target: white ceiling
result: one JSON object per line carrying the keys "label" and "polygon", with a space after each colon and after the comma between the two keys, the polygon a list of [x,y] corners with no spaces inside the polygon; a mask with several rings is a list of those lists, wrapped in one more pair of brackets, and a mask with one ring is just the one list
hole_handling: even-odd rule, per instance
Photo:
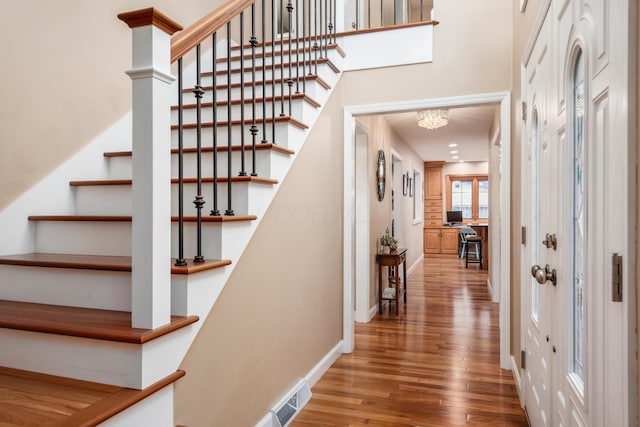
{"label": "white ceiling", "polygon": [[[488,161],[489,134],[498,104],[493,105],[458,107],[449,109],[449,123],[445,126],[431,131],[417,126],[416,111],[381,115],[401,138],[413,148],[423,161],[439,161],[454,162],[462,160],[467,161]],[[457,144],[456,148],[451,148],[448,144]],[[451,154],[450,150],[458,150],[457,154]],[[458,160],[452,157],[459,156]]]}

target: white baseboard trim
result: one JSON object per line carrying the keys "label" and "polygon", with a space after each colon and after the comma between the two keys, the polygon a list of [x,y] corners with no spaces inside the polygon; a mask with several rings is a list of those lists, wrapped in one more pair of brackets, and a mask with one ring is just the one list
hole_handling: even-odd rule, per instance
{"label": "white baseboard trim", "polygon": [[374,318],[378,311],[378,304],[376,303],[369,311],[369,320],[367,321],[371,321]]}
{"label": "white baseboard trim", "polygon": [[310,387],[313,387],[324,374],[342,354],[343,341],[341,339],[310,371],[305,377],[305,379],[309,384]]}
{"label": "white baseboard trim", "polygon": [[[343,341],[341,339],[310,371],[304,378],[306,380],[310,387],[313,387],[324,374],[342,354]],[[275,427],[272,420],[273,418],[271,412],[269,412],[257,423],[255,427]],[[289,396],[293,394],[298,386],[296,383],[293,388],[282,395],[283,396]]]}
{"label": "white baseboard trim", "polygon": [[411,274],[416,268],[424,262],[424,254],[421,254],[417,259],[409,268],[407,271],[407,276]]}
{"label": "white baseboard trim", "polygon": [[518,394],[520,402],[522,408],[524,408],[525,403],[523,399],[522,386],[520,371],[518,367],[517,362],[513,355],[511,357],[511,362],[512,366],[511,369],[516,383],[516,387]]}

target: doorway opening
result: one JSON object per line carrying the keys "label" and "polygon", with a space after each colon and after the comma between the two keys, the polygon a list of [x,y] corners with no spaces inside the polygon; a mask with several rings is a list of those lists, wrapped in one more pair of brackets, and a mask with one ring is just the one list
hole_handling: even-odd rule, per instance
{"label": "doorway opening", "polygon": [[[356,273],[364,267],[357,265],[357,271],[353,263],[355,246],[357,245],[355,231],[356,227],[355,206],[356,201],[355,190],[356,151],[355,124],[357,116],[409,111],[440,107],[456,107],[491,104],[499,104],[500,118],[499,140],[501,147],[501,154],[499,160],[499,181],[493,185],[499,185],[499,207],[493,211],[510,212],[509,196],[510,192],[510,93],[504,92],[435,99],[429,99],[406,102],[372,105],[346,107],[344,113],[344,240],[343,280],[344,284],[343,343],[343,352],[352,352],[354,345],[354,295],[361,294],[364,290],[356,289],[356,284],[369,288],[370,284],[359,280]],[[496,261],[497,266],[495,283],[492,281],[494,300],[500,303],[500,366],[504,369],[511,369],[510,346],[510,287],[500,285],[509,283],[510,225],[510,215],[501,215],[497,227],[499,235],[492,249],[492,254],[498,254]],[[371,262],[368,258],[368,268]]]}

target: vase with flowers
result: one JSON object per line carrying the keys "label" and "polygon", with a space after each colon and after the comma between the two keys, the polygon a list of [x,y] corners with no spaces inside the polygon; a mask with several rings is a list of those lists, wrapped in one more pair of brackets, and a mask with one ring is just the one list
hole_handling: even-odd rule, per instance
{"label": "vase with flowers", "polygon": [[389,252],[392,253],[397,251],[398,246],[398,242],[393,236],[389,234],[389,230],[387,228],[386,233],[381,236],[379,240],[380,244],[382,247],[383,251]]}

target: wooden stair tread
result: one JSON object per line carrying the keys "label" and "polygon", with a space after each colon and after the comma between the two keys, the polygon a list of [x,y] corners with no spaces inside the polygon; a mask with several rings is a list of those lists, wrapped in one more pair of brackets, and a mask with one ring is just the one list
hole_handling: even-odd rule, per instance
{"label": "wooden stair tread", "polygon": [[[99,221],[109,222],[131,222],[132,218],[131,216],[121,215],[32,215],[28,217],[29,221]],[[202,221],[207,223],[228,222],[247,221],[256,220],[258,216],[252,215],[218,216],[207,216],[202,216]],[[194,216],[184,216],[184,222],[196,222],[196,217]],[[171,216],[172,221],[178,221],[178,216]]]}
{"label": "wooden stair tread", "polygon": [[[70,186],[89,186],[112,185],[132,185],[132,179],[100,179],[98,180],[79,180],[70,182]],[[235,176],[231,179],[233,183],[245,182],[249,182],[267,184],[276,184],[279,182],[275,179],[267,178],[247,175],[248,176]],[[186,184],[196,183],[196,178],[189,177],[182,180]],[[228,177],[225,176],[216,178],[219,183],[224,183],[228,182]],[[213,177],[202,177],[202,183],[209,183],[213,182]],[[170,181],[174,184],[178,183],[178,179],[173,177]]]}
{"label": "wooden stair tread", "polygon": [[[322,105],[303,93],[292,93],[291,96],[292,100],[302,99],[318,109]],[[256,97],[256,106],[264,101],[270,104],[274,99],[273,95],[265,98]],[[182,109],[193,109],[197,107],[197,104],[193,103],[189,104],[184,104]],[[200,104],[202,108],[209,108],[213,106],[213,102],[205,102]],[[228,104],[226,100],[222,101],[217,101],[216,105],[219,107],[223,107]],[[244,103],[250,105],[254,102],[251,97],[245,97]],[[242,99],[235,99],[230,103],[233,105],[238,105],[242,103]],[[283,97],[281,96],[276,96],[274,101],[280,101]],[[173,105],[170,110],[178,110],[178,105]],[[284,95],[285,101],[288,101],[288,95]]]}
{"label": "wooden stair tread", "polygon": [[138,390],[15,369],[0,366],[0,393],[10,398],[0,404],[0,425],[23,427],[37,425],[43,427],[89,427],[101,423],[183,377],[185,373],[181,369],[142,390]]}
{"label": "wooden stair tread", "polygon": [[[329,66],[335,73],[339,73],[340,69],[328,58],[319,58],[311,60],[311,63],[314,67],[316,64],[320,65],[325,64]],[[301,67],[305,65],[309,65],[310,61],[303,62],[301,61],[294,61],[290,63],[284,63],[284,65],[280,63],[275,63],[274,69],[288,68],[292,66],[295,67]],[[271,64],[264,66],[256,66],[256,70],[261,70],[266,67],[267,71],[271,70]],[[238,68],[232,68],[231,71],[232,74],[236,74],[241,72],[241,70],[238,66]],[[206,72],[201,72],[201,76],[211,76],[213,71],[204,71]],[[218,70],[217,73],[219,75],[226,75],[228,70],[224,69],[225,70]],[[246,73],[251,72],[251,67],[245,64],[244,72]],[[280,57],[277,54],[276,57]]]}
{"label": "wooden stair tread", "polygon": [[[291,43],[292,47],[291,52],[292,56],[296,55],[299,52],[305,51],[306,52],[313,52],[312,46],[304,46],[300,48],[294,46],[298,41],[297,37],[296,39],[291,39]],[[328,43],[326,46],[328,50],[336,50],[342,57],[346,57],[346,54],[342,48],[336,43]],[[288,48],[288,38],[283,41],[287,45],[284,50],[278,50],[276,50],[276,57],[280,57],[280,52],[282,51],[285,57],[287,57],[290,51]],[[261,47],[263,43],[256,43],[256,59],[263,57]],[[227,57],[220,57],[216,59],[216,63],[223,63],[227,62]],[[231,61],[240,61],[240,55],[231,56]],[[245,59],[251,60],[252,56],[250,52],[243,55]],[[238,51],[242,48],[238,45],[232,46],[232,50]],[[244,49],[251,49],[251,44],[245,44]],[[271,52],[264,52],[267,58],[271,57]],[[276,40],[276,45],[282,44],[281,40]],[[271,47],[271,42],[267,42],[267,46]]]}
{"label": "wooden stair tread", "polygon": [[85,308],[0,300],[0,327],[5,328],[102,340],[135,344],[143,344],[157,338],[199,321],[199,316],[188,316],[184,317],[172,316],[170,323],[155,329],[131,328],[131,313],[127,312],[110,310],[101,310]]}
{"label": "wooden stair tread", "polygon": [[[274,123],[272,122],[280,123],[287,122],[302,129],[308,129],[308,125],[305,124],[294,118],[290,116],[277,116],[274,118],[268,118],[265,120],[261,118],[256,119],[256,124],[260,123],[261,124],[265,121],[268,123]],[[195,123],[190,123],[186,124],[183,124],[183,129],[195,129],[198,125]],[[204,122],[200,124],[202,128],[208,128],[213,127],[213,122]],[[217,121],[217,127],[228,127],[228,122],[226,121]],[[232,120],[231,125],[233,126],[237,126],[241,125],[241,120]],[[247,126],[251,126],[253,123],[251,119],[245,119],[244,123],[246,127]],[[178,125],[171,125],[171,130],[178,130]]]}
{"label": "wooden stair tread", "polygon": [[[261,143],[256,145],[256,150],[271,150],[291,155],[295,154],[295,151],[272,143]],[[114,152],[105,152],[104,157],[132,157],[132,151],[116,151]],[[198,150],[194,147],[183,148],[183,153],[194,153]],[[213,147],[201,147],[201,153],[209,153],[213,152]],[[228,151],[227,146],[217,146],[217,151],[222,152]],[[242,150],[242,145],[232,145],[232,151],[238,151]],[[244,149],[248,151],[252,150],[252,144],[245,144]],[[177,154],[179,149],[174,148],[170,150],[172,154]]]}
{"label": "wooden stair tread", "polygon": [[4,256],[0,256],[0,265],[15,265],[44,267],[85,269],[98,270],[121,271],[131,271],[131,258],[124,256],[108,256],[86,255],[47,253],[27,253],[23,254]]}
{"label": "wooden stair tread", "polygon": [[[317,75],[307,75],[298,77],[292,76],[293,83],[298,80],[315,81],[328,91],[332,87],[323,79]],[[285,79],[280,78],[273,80],[274,79],[265,80],[264,82],[265,86],[269,86],[273,84],[279,85],[282,81],[287,82],[288,78]],[[227,90],[228,87],[227,84],[218,84],[215,89],[222,90]],[[241,87],[241,82],[235,82],[230,85],[231,88],[237,88]],[[209,91],[213,89],[213,85],[211,85],[201,87],[205,91]],[[193,87],[189,88],[184,88],[182,93],[189,93],[193,91]],[[247,82],[245,80],[244,87],[252,87],[253,83],[251,81]],[[256,79],[256,87],[262,86],[263,82],[262,80]]]}
{"label": "wooden stair tread", "polygon": [[[131,257],[123,256],[105,256],[49,253],[29,253],[25,254],[0,256],[0,265],[11,265],[41,267],[83,269],[113,271],[131,272],[132,268]],[[189,259],[187,266],[181,267],[175,266],[175,259],[171,261],[171,274],[191,274],[222,267],[232,264],[230,260],[206,260],[200,263],[194,263]]]}

